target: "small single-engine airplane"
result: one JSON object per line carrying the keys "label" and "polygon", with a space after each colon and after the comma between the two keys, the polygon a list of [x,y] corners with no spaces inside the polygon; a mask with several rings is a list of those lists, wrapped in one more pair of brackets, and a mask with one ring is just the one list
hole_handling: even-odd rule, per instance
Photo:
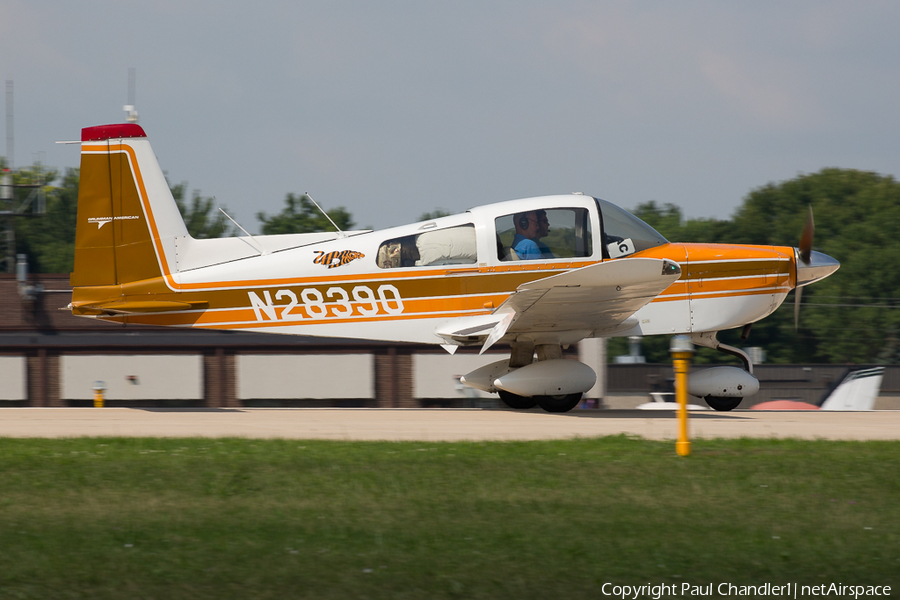
{"label": "small single-engine airplane", "polygon": [[439,344],[452,353],[460,346],[509,344],[511,357],[464,375],[465,385],[495,393],[511,408],[541,407],[550,412],[570,411],[597,380],[593,370],[581,362],[561,358],[563,349],[587,337],[689,334],[695,343],[740,357],[745,368],[718,367],[694,374],[692,392],[717,410],[731,410],[759,388],[747,353],[716,341],[717,331],[749,325],[775,311],[791,290],[825,278],[840,266],[832,257],[812,251],[812,213],[798,248],[670,243],[644,222],[612,204],[580,193],[515,200],[473,208],[463,213],[385,230],[257,236],[196,240],[189,235],[143,129],[133,122],[84,128],[82,134],[72,313],[115,322]]}

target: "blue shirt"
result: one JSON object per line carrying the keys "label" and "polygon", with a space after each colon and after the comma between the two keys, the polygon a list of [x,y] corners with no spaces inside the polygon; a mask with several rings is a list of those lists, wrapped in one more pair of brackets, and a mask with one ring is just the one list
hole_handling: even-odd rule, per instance
{"label": "blue shirt", "polygon": [[528,260],[544,258],[544,255],[541,249],[535,241],[525,237],[520,234],[516,234],[513,240],[512,248],[521,260]]}

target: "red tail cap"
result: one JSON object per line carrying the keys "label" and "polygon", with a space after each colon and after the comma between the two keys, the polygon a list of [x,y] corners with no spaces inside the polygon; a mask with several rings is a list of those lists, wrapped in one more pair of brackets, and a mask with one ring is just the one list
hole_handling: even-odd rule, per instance
{"label": "red tail cap", "polygon": [[113,124],[90,127],[82,129],[82,142],[95,141],[103,141],[111,139],[134,138],[145,138],[147,137],[142,127],[134,123],[124,123],[122,124]]}

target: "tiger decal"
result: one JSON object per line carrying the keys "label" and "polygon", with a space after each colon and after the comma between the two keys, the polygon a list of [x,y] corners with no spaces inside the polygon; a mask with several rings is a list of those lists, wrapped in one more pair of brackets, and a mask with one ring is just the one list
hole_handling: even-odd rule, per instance
{"label": "tiger decal", "polygon": [[313,260],[314,264],[318,264],[326,266],[330,269],[344,265],[354,260],[364,258],[364,254],[357,251],[346,250],[342,251],[336,251],[328,253],[321,251],[315,251],[319,256]]}

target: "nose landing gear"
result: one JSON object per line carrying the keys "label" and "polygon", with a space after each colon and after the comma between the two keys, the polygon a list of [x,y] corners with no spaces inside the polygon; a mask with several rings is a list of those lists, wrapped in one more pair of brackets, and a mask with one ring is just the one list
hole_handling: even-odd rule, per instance
{"label": "nose landing gear", "polygon": [[[718,332],[705,332],[691,335],[692,342],[696,345],[714,349],[721,352],[737,357],[742,361],[744,369],[748,374],[753,375],[753,364],[748,354],[741,349],[721,343],[716,338]],[[703,398],[711,408],[717,411],[730,411],[738,407],[743,399],[741,396],[720,396],[708,395]],[[749,332],[749,328],[745,326],[743,340]]]}

